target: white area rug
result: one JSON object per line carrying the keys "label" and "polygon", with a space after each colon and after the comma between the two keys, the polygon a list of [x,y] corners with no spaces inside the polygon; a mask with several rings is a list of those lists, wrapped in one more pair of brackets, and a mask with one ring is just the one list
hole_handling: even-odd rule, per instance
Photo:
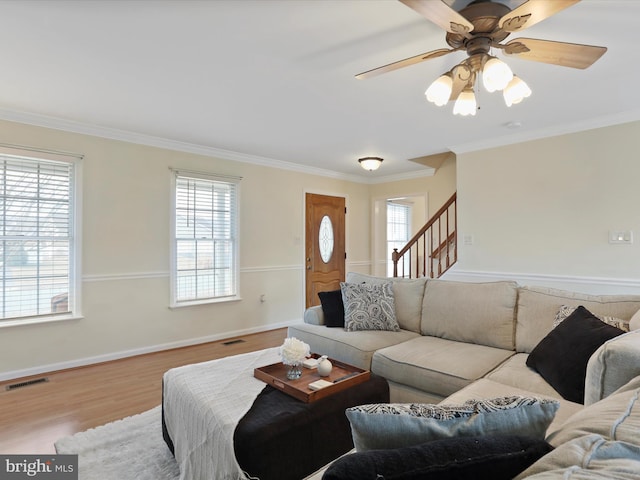
{"label": "white area rug", "polygon": [[179,468],[162,437],[161,418],[161,408],[158,406],[148,411],[58,440],[55,444],[58,454],[79,454],[79,480],[175,480],[179,478]]}

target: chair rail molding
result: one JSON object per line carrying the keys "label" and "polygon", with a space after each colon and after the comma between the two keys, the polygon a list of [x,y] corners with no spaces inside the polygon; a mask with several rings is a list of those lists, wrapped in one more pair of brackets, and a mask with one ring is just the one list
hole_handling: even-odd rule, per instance
{"label": "chair rail molding", "polygon": [[523,286],[540,286],[567,290],[590,294],[601,294],[610,295],[625,294],[640,295],[640,279],[605,277],[577,276],[532,273],[498,272],[465,270],[454,267],[445,273],[442,278],[447,280],[462,281],[476,281],[474,282],[512,280]]}

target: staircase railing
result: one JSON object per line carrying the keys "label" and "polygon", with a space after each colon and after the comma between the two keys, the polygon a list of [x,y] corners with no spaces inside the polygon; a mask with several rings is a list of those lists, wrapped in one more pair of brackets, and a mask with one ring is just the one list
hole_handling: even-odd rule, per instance
{"label": "staircase railing", "polygon": [[401,250],[393,249],[392,256],[394,277],[416,278],[424,276],[432,278],[439,277],[457,262],[457,217],[456,192],[447,201]]}

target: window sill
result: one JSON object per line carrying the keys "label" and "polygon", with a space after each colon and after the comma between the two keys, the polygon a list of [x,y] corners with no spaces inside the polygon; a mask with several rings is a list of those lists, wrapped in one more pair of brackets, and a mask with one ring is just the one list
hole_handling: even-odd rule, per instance
{"label": "window sill", "polygon": [[71,315],[62,315],[50,316],[36,317],[20,319],[4,320],[0,320],[0,328],[9,327],[16,327],[20,326],[59,322],[74,320],[80,320],[84,318],[83,316],[79,315]]}
{"label": "window sill", "polygon": [[171,309],[177,309],[185,307],[190,307],[194,306],[224,303],[235,302],[243,300],[240,296],[230,296],[228,297],[209,299],[186,301],[172,304],[168,307]]}

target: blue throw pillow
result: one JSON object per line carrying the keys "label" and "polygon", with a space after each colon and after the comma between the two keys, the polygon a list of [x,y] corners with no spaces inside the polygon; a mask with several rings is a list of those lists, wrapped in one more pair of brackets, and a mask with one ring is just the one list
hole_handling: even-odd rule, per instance
{"label": "blue throw pillow", "polygon": [[480,436],[478,437],[460,437],[437,440],[415,446],[384,450],[373,450],[346,455],[335,461],[324,473],[322,480],[343,480],[368,479],[391,480],[422,480],[428,478],[443,480],[475,480],[479,479],[510,480],[553,449],[545,440],[522,436]]}

